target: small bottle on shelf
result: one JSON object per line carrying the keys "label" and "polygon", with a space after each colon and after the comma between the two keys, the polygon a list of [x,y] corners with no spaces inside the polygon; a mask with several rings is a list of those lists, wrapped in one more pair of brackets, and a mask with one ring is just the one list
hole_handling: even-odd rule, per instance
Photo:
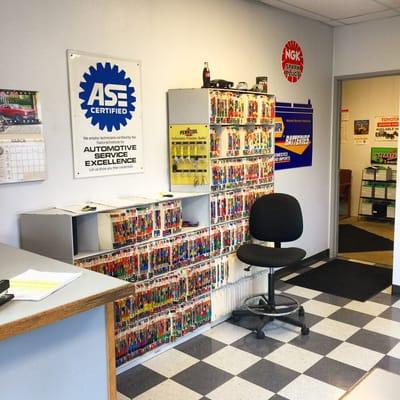
{"label": "small bottle on shelf", "polygon": [[203,88],[209,88],[210,86],[210,72],[208,64],[208,62],[204,62],[204,66],[202,75],[203,83]]}

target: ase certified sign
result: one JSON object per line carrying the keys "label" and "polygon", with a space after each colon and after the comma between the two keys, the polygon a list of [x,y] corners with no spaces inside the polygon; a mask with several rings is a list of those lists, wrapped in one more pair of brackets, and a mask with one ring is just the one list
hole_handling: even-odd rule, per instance
{"label": "ase certified sign", "polygon": [[303,72],[304,63],[303,54],[302,50],[300,46],[296,41],[290,40],[284,46],[282,52],[282,70],[284,75],[288,81],[292,83],[296,83],[301,77]]}
{"label": "ase certified sign", "polygon": [[67,52],[68,61],[74,165],[74,178],[80,178],[137,173],[143,172],[143,145],[141,115],[142,111],[141,98],[141,67],[138,61],[117,58],[71,50]]}
{"label": "ase certified sign", "polygon": [[100,130],[106,130],[110,133],[115,130],[120,130],[121,126],[126,126],[128,122],[132,117],[135,110],[136,97],[134,95],[135,89],[132,84],[132,80],[127,75],[125,71],[116,64],[96,62],[96,66],[90,65],[87,71],[83,75],[79,86],[82,90],[79,94],[79,98],[82,100],[81,109],[85,111],[85,116],[94,127],[98,124]]}

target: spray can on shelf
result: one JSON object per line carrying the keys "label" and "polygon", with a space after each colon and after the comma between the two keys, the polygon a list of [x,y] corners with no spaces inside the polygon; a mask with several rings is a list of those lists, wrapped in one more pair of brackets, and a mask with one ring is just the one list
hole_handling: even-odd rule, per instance
{"label": "spray can on shelf", "polygon": [[210,71],[209,69],[208,62],[204,62],[204,66],[202,75],[203,83],[203,88],[207,88],[210,87]]}

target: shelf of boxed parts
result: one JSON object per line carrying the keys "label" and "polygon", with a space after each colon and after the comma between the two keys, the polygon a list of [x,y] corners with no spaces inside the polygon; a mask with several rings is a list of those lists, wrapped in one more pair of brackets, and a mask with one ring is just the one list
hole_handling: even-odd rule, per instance
{"label": "shelf of boxed parts", "polygon": [[389,167],[368,167],[363,170],[361,183],[359,207],[359,216],[377,219],[388,220],[394,220],[395,214],[396,184],[396,170]]}
{"label": "shelf of boxed parts", "polygon": [[[88,204],[96,210],[85,212],[81,211],[83,205],[75,205],[21,214],[21,244],[22,248],[76,265],[94,271],[129,281],[132,285],[132,295],[115,302],[116,363],[120,370],[139,362],[152,353],[190,336],[191,332],[208,324],[211,317],[211,286],[219,285],[220,276],[213,272],[210,255],[209,194],[193,193],[172,193],[167,197],[158,196],[134,197]],[[192,221],[191,226],[186,226],[186,221]]]}
{"label": "shelf of boxed parts", "polygon": [[212,319],[213,323],[223,320],[247,297],[256,292],[264,291],[266,286],[266,275],[260,273],[255,267],[249,272],[244,271],[245,266],[237,259],[235,251],[238,246],[249,240],[248,218],[250,208],[257,197],[273,192],[274,156],[274,129],[275,97],[266,93],[232,90],[208,89],[176,89],[168,91],[170,178],[170,188],[176,192],[209,192],[210,238],[211,263],[220,277],[212,287],[211,297]]}

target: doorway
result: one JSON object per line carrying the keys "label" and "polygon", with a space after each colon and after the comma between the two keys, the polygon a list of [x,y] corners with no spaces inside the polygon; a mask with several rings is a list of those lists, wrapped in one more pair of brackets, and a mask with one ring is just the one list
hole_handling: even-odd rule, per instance
{"label": "doorway", "polygon": [[337,206],[338,224],[335,229],[338,234],[337,255],[342,258],[360,261],[391,269],[393,262],[394,228],[397,164],[397,153],[399,129],[398,125],[400,90],[400,75],[386,76],[344,79],[340,81],[339,109],[338,178],[338,202]]}

